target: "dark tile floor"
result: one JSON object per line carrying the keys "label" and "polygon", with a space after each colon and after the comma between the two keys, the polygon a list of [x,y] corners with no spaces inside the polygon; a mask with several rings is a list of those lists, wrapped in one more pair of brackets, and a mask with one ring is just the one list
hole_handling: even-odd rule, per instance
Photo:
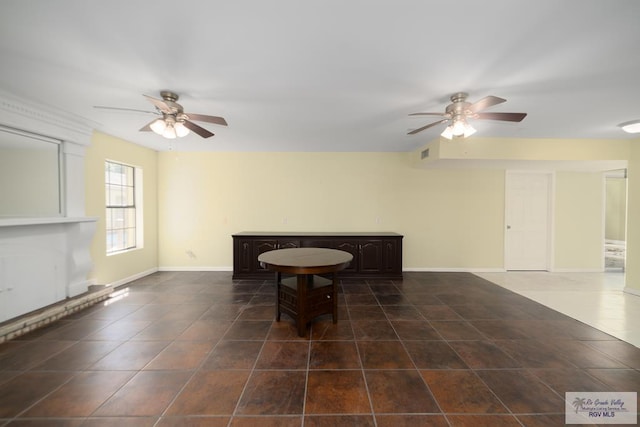
{"label": "dark tile floor", "polygon": [[292,320],[284,314],[282,322],[274,322],[274,285],[268,281],[232,281],[227,272],[161,272],[121,287],[115,298],[0,346],[0,426],[246,426],[277,427],[378,426],[564,426],[564,395],[566,391],[640,391],[640,349],[468,273],[406,273],[403,281],[358,281],[341,283],[338,325],[326,317],[313,321],[307,338],[299,338]]}

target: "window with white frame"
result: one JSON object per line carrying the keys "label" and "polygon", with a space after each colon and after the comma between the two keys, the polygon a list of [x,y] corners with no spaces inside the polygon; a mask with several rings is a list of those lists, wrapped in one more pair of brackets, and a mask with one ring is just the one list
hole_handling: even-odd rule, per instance
{"label": "window with white frame", "polygon": [[111,161],[105,161],[106,224],[106,251],[108,255],[141,247],[141,207],[139,202],[141,190],[141,169],[128,165]]}

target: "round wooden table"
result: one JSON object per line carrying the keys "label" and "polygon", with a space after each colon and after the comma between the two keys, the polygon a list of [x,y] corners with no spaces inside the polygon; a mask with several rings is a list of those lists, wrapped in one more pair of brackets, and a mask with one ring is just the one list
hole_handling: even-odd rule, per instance
{"label": "round wooden table", "polygon": [[[276,320],[279,321],[282,312],[289,314],[295,319],[299,336],[305,336],[307,324],[315,317],[325,314],[332,314],[333,323],[337,323],[337,272],[347,267],[354,257],[350,253],[339,250],[324,248],[291,248],[264,252],[258,256],[258,260],[262,266],[276,273]],[[332,281],[317,275],[321,274],[331,274]],[[296,277],[282,279],[282,274],[290,274]]]}

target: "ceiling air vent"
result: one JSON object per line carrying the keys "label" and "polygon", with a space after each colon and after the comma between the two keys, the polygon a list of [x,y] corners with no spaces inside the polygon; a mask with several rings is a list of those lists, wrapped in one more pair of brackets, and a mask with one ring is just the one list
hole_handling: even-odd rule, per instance
{"label": "ceiling air vent", "polygon": [[426,149],[421,152],[421,159],[424,159],[429,157],[429,148]]}

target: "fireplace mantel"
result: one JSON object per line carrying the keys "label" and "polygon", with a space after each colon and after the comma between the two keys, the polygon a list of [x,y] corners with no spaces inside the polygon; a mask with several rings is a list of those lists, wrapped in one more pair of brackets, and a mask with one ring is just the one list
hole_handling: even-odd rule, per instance
{"label": "fireplace mantel", "polygon": [[93,222],[98,219],[95,217],[49,217],[47,218],[0,218],[0,227],[9,227],[32,226],[56,224],[61,224],[85,222]]}
{"label": "fireplace mantel", "polygon": [[85,217],[85,148],[89,146],[94,125],[82,118],[61,112],[51,107],[28,102],[5,92],[0,92],[0,126],[53,138],[60,141],[61,187],[59,192],[62,196],[60,217],[0,217],[0,322],[34,311],[70,297],[87,292],[89,283],[87,278],[92,267],[90,248],[96,226],[97,218]]}

